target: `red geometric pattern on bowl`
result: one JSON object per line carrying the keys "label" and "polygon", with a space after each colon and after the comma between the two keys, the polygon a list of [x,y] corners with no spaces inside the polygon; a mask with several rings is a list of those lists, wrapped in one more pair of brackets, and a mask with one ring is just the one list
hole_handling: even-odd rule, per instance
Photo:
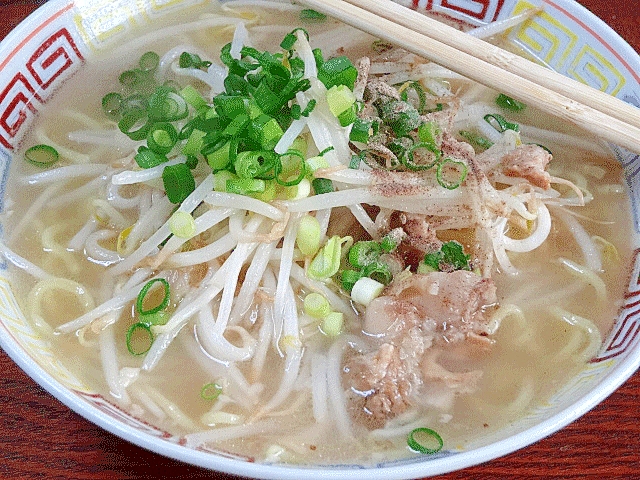
{"label": "red geometric pattern on bowl", "polygon": [[10,65],[17,71],[5,87],[0,90],[0,144],[9,149],[14,149],[20,138],[21,129],[25,123],[35,115],[40,107],[52,93],[56,81],[64,75],[73,72],[72,67],[81,65],[84,59],[69,31],[65,28],[60,28],[42,41],[33,46],[33,52],[23,65]]}
{"label": "red geometric pattern on bowl", "polygon": [[[455,18],[461,15],[466,16],[481,23],[491,22],[496,20],[505,4],[505,0],[476,0],[472,2],[458,2],[455,0],[427,0],[425,7],[426,10],[439,12],[453,14]],[[412,0],[411,6],[415,9],[420,9],[420,4],[424,3],[419,0]]]}
{"label": "red geometric pattern on bowl", "polygon": [[628,349],[633,347],[640,339],[640,250],[634,251],[634,268],[632,272],[628,290],[624,297],[624,303],[613,330],[605,342],[600,352],[596,358],[592,360],[593,363],[605,361],[619,356],[625,353]]}

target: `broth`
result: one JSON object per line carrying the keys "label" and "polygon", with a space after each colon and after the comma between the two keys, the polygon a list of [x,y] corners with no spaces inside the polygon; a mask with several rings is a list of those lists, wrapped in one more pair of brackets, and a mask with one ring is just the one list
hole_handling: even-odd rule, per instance
{"label": "broth", "polygon": [[[407,446],[407,433],[421,425],[438,431],[447,450],[472,447],[542,404],[585,366],[615,321],[629,273],[631,220],[620,166],[601,145],[531,109],[504,115],[521,124],[523,143],[543,143],[552,153],[551,174],[580,186],[588,202],[579,208],[571,186],[554,184],[555,190],[528,187],[518,194],[524,198],[535,190],[550,206],[552,222],[548,238],[534,251],[508,254],[508,261],[481,260],[482,237],[475,224],[438,230],[439,241],[458,240],[472,257],[477,275],[494,281],[498,300],[481,306],[488,319],[481,333],[465,331],[464,340],[448,340],[444,333],[418,322],[407,336],[411,323],[400,314],[394,320],[400,336],[363,334],[366,310],[330,277],[324,283],[301,277],[313,260],[291,249],[296,267],[290,277],[291,291],[277,289],[281,267],[278,260],[292,243],[288,223],[276,237],[258,241],[271,257],[259,287],[238,317],[232,309],[228,326],[221,335],[231,346],[203,338],[220,325],[225,292],[203,301],[208,313],[191,312],[170,336],[154,329],[155,341],[167,340],[168,347],[156,361],[128,352],[125,336],[138,319],[134,295],[79,327],[62,332],[58,329],[153,277],[167,278],[172,287],[168,310],[174,313],[200,298],[194,294],[224,262],[251,243],[238,243],[204,265],[169,268],[154,264],[153,254],[114,275],[113,270],[172,215],[173,205],[160,206],[164,193],[160,179],[111,190],[112,175],[139,170],[132,159],[141,142],[128,140],[102,112],[99,100],[118,87],[118,76],[151,47],[161,56],[179,44],[219,64],[220,49],[234,38],[235,29],[227,24],[162,38],[162,29],[147,33],[111,51],[89,59],[87,66],[63,87],[37,121],[22,149],[41,143],[57,145],[64,165],[105,165],[98,173],[82,173],[72,180],[38,181],[35,176],[44,170],[15,158],[4,221],[8,248],[38,267],[22,269],[12,266],[16,295],[26,315],[76,376],[129,413],[177,435],[186,435],[188,444],[279,463],[368,463],[416,454]],[[308,31],[311,45],[322,47],[325,59],[346,54],[354,63],[361,55],[371,55],[377,71],[384,71],[391,59],[402,68],[375,77],[400,86],[421,71],[421,64],[395,51],[370,51],[374,39],[331,20],[303,22],[296,8],[218,7],[200,7],[173,20],[176,24],[216,14],[245,19],[253,48],[277,52],[281,38],[301,23]],[[368,394],[350,384],[355,366],[370,359],[381,344],[407,355],[405,343],[419,339],[432,360],[419,359],[419,369],[430,360],[458,379],[458,386],[449,388],[444,377],[422,379],[410,387],[425,394],[425,401],[402,397],[409,407],[372,421],[362,403],[383,390],[377,383]],[[444,80],[437,76],[421,78],[429,93],[441,89],[447,108],[464,110],[468,104],[499,110],[493,103],[496,93],[453,76]],[[393,197],[382,194],[366,208],[369,219],[364,228],[345,206],[332,211],[328,237],[353,235],[355,241],[370,239],[366,231]],[[332,295],[348,307],[340,333],[334,336],[303,308],[304,299],[313,291]],[[222,220],[177,252],[187,253],[225,238],[233,220]],[[532,236],[540,219],[526,220],[511,211],[509,233],[515,239]],[[238,284],[227,285],[229,293],[242,293],[261,246],[237,267]],[[155,208],[159,213],[140,229],[138,245],[123,249],[142,216]],[[168,68],[168,76],[182,85],[191,84],[206,96],[207,85]],[[215,381],[223,391],[215,401],[200,397],[201,388]],[[519,185],[503,175],[491,177],[496,192]],[[431,274],[407,263],[400,268],[413,270],[407,283]],[[311,158],[323,148],[304,130]],[[410,221],[401,215],[381,230],[383,234]],[[458,216],[428,220],[456,223],[470,212],[465,207]],[[336,170],[325,174],[337,184],[349,181]],[[199,183],[207,173],[203,160],[194,171]],[[584,261],[595,256],[602,264],[596,273]],[[406,291],[393,295],[388,288],[382,293],[395,303]],[[298,200],[284,196],[271,203],[277,206]],[[89,233],[108,231],[88,246]],[[390,184],[408,176],[392,170]],[[367,166],[360,169],[385,186],[387,177],[376,179]],[[265,238],[276,231],[253,225]],[[193,215],[201,219],[208,210],[200,205]],[[534,211],[537,201],[522,200],[521,204]],[[583,225],[586,245],[576,243],[581,231]],[[548,125],[566,131],[550,135]],[[295,299],[297,313],[285,313]],[[472,121],[455,129],[477,128]],[[241,227],[249,230],[252,220],[247,217]],[[273,313],[282,304],[283,318]],[[476,381],[466,374],[482,372]],[[286,323],[291,316],[299,322],[292,326]],[[126,283],[136,270],[140,277]],[[300,220],[294,211],[288,221]]]}

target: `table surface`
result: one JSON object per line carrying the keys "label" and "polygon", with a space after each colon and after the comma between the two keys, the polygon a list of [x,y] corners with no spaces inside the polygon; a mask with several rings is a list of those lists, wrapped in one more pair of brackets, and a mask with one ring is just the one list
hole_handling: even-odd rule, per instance
{"label": "table surface", "polygon": [[[35,383],[18,368],[4,352],[0,350],[0,442],[3,459],[0,463],[0,478],[24,479],[49,478],[86,480],[101,479],[148,479],[161,477],[191,480],[209,478],[231,480],[237,477],[208,471],[162,457],[133,445],[105,431],[72,412]],[[640,474],[640,423],[637,418],[640,401],[640,372],[636,372],[623,386],[590,412],[561,431],[526,448],[496,460],[436,478],[441,479],[518,478],[582,478],[586,476],[637,478]],[[636,49],[640,52],[640,6],[638,0],[621,2],[594,0],[578,0],[610,25]],[[40,4],[44,0],[0,0],[0,39]]]}

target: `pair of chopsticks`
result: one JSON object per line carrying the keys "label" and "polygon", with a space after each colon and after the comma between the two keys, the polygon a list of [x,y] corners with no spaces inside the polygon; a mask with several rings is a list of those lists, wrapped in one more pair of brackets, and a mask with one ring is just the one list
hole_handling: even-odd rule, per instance
{"label": "pair of chopsticks", "polygon": [[538,108],[591,133],[598,137],[640,154],[640,110],[616,98],[458,30],[390,0],[296,0],[296,2],[332,17],[400,47],[527,104]]}

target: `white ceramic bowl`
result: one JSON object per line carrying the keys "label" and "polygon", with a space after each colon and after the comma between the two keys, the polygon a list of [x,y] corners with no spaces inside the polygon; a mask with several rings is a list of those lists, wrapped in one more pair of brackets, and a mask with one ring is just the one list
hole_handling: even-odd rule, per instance
{"label": "white ceramic bowl", "polygon": [[[0,209],[3,201],[12,154],[40,109],[53,97],[61,84],[84,67],[84,60],[124,36],[133,24],[152,22],[200,0],[155,1],[151,0],[50,0],[19,25],[0,45]],[[254,463],[250,461],[185,447],[179,438],[126,414],[71,376],[47,345],[31,327],[19,310],[11,292],[11,280],[3,264],[0,273],[0,345],[34,380],[71,409],[103,428],[133,443],[163,455],[206,468],[257,478],[294,479],[363,478],[363,465],[348,465],[298,468]],[[640,258],[635,253],[624,307],[597,357],[544,406],[500,434],[493,443],[472,450],[378,464],[366,471],[367,478],[388,480],[422,477],[460,469],[501,456],[530,444],[556,431],[582,415],[610,394],[640,366],[640,306]],[[511,38],[551,68],[637,105],[640,97],[640,59],[634,50],[601,21],[572,0],[544,0],[545,11],[532,22],[511,32]],[[511,16],[541,1],[493,0],[484,1],[458,0],[454,2],[428,1],[429,7],[473,26]],[[615,147],[616,155],[625,168],[633,212],[634,232],[639,232],[640,157]],[[402,0],[405,4],[423,9],[428,4],[425,0]]]}

